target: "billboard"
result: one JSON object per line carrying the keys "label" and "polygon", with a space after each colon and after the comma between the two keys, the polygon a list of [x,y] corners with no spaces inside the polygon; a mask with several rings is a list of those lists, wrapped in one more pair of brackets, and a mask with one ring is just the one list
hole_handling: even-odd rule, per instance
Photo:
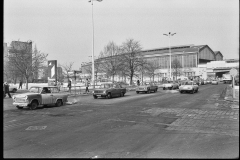
{"label": "billboard", "polygon": [[48,85],[56,85],[57,81],[57,60],[52,60],[48,61]]}

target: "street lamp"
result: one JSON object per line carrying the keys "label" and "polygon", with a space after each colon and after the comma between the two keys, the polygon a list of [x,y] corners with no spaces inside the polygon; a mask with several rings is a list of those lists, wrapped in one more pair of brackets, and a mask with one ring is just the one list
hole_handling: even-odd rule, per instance
{"label": "street lamp", "polygon": [[[94,68],[94,25],[93,14],[93,1],[95,0],[89,0],[89,2],[92,2],[91,5],[92,3],[92,75],[93,89],[95,88],[95,83]],[[103,0],[97,0],[96,1],[100,2]]]}
{"label": "street lamp", "polygon": [[171,52],[170,41],[170,37],[176,34],[176,33],[171,34],[171,32],[167,33],[169,34],[162,34],[165,35],[169,37],[169,47],[170,61],[170,81],[172,79],[171,68]]}

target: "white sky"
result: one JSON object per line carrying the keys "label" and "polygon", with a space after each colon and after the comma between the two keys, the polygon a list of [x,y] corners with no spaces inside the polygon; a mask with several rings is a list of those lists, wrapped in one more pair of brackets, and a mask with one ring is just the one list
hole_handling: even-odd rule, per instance
{"label": "white sky", "polygon": [[[172,37],[170,42],[172,46],[190,44],[199,45],[203,45],[207,44],[213,51],[219,51],[223,54],[224,59],[239,58],[239,0],[104,0],[101,2],[94,1],[93,9],[94,25],[94,55],[97,57],[104,47],[109,41],[113,41],[120,46],[127,39],[132,38],[141,44],[143,49],[151,49],[163,47],[168,47],[168,38],[162,34],[170,32],[177,34]],[[74,69],[79,69],[82,62],[87,62],[91,61],[92,49],[92,5],[86,0],[4,0],[4,42],[11,43],[9,42],[16,40],[24,41],[33,40],[33,47],[36,45],[39,51],[49,54],[48,60],[56,60],[61,64],[66,64],[70,62],[74,62]]]}

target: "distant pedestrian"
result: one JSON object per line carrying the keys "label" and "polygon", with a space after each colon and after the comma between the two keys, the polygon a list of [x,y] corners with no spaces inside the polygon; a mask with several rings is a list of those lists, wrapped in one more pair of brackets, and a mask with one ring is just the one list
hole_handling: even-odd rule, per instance
{"label": "distant pedestrian", "polygon": [[19,84],[19,88],[17,89],[20,89],[21,88],[22,90],[22,81],[20,80]]}
{"label": "distant pedestrian", "polygon": [[61,84],[58,80],[57,82],[57,86],[59,91],[60,91]]}
{"label": "distant pedestrian", "polygon": [[4,93],[5,95],[8,94],[9,98],[12,98],[10,93],[9,90],[9,85],[6,81],[4,84]]}
{"label": "distant pedestrian", "polygon": [[140,83],[140,82],[141,81],[137,80],[137,84],[139,87]]}
{"label": "distant pedestrian", "polygon": [[86,90],[85,93],[88,93],[89,91],[88,86],[89,88],[89,83],[88,79],[86,79],[85,86],[86,86]]}
{"label": "distant pedestrian", "polygon": [[69,91],[71,94],[71,82],[72,81],[68,80],[68,85]]}

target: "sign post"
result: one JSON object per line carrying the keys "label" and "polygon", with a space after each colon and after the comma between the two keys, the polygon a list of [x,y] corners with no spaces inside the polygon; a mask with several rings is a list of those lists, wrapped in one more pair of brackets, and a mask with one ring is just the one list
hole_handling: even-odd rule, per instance
{"label": "sign post", "polygon": [[[76,95],[76,74],[83,73],[81,71],[75,70],[74,71],[75,86],[75,97]],[[80,92],[81,94],[81,90],[79,86]]]}
{"label": "sign post", "polygon": [[57,60],[52,60],[48,61],[48,85],[56,85],[57,83]]}
{"label": "sign post", "polygon": [[235,98],[235,80],[234,79],[237,74],[237,70],[234,68],[233,67],[230,71],[230,75],[232,76],[232,82],[233,94],[233,98]]}

